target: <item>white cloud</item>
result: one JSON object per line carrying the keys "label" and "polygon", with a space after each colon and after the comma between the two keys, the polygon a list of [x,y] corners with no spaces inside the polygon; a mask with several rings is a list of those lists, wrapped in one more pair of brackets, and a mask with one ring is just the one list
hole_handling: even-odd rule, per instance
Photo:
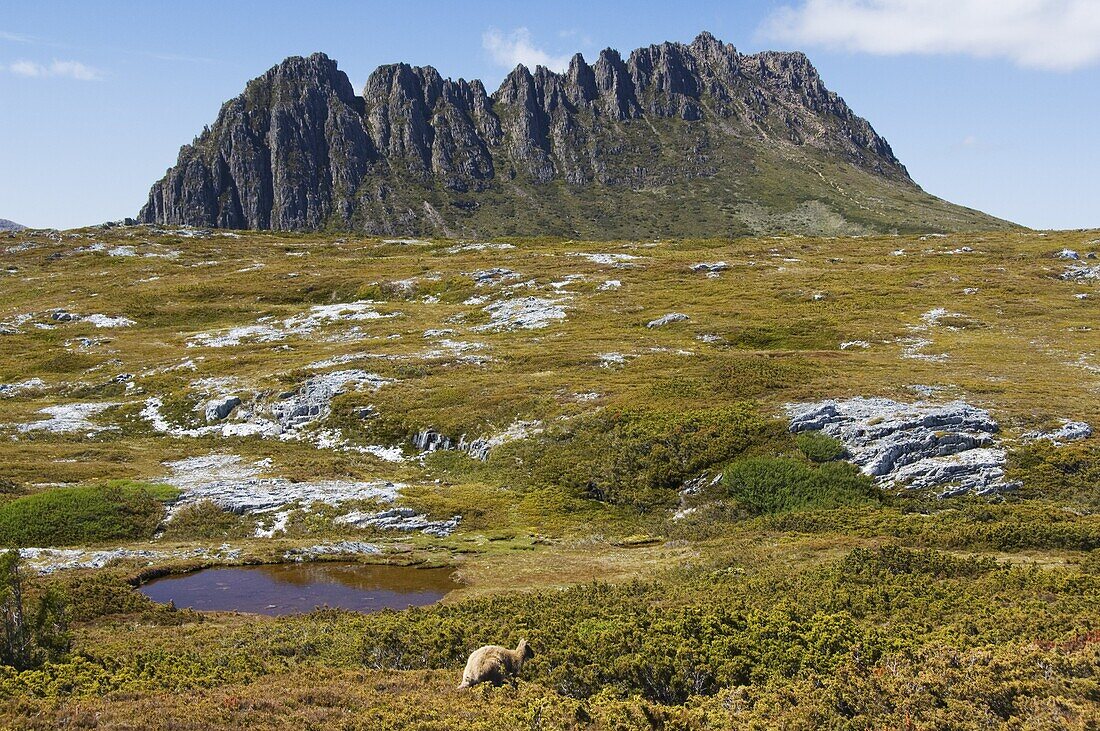
{"label": "white cloud", "polygon": [[31,37],[16,33],[5,31],[0,31],[0,40],[22,43],[32,43],[33,41]]}
{"label": "white cloud", "polygon": [[491,28],[484,33],[482,39],[483,48],[488,52],[496,64],[510,69],[521,63],[533,70],[536,66],[541,65],[558,72],[564,71],[568,66],[571,56],[567,55],[555,56],[535,46],[530,31],[525,27],[520,27],[506,34],[495,28]]}
{"label": "white cloud", "polygon": [[773,13],[761,26],[761,34],[770,39],[882,55],[919,54],[963,54],[986,58],[1006,58],[1023,67],[1068,71],[1100,62],[1100,2],[1096,0],[803,0],[797,7],[786,6]]}
{"label": "white cloud", "polygon": [[46,69],[40,65],[30,61],[22,60],[13,63],[8,67],[8,71],[19,76],[32,77],[45,75]]}
{"label": "white cloud", "polygon": [[54,60],[48,65],[26,60],[19,60],[6,67],[7,71],[15,75],[30,78],[58,77],[86,81],[98,80],[102,78],[102,73],[96,69],[76,61],[64,61]]}

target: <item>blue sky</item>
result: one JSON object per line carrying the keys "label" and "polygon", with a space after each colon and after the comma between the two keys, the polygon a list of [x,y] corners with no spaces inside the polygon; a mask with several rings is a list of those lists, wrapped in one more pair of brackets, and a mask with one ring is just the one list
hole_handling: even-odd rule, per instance
{"label": "blue sky", "polygon": [[359,91],[375,66],[396,61],[433,65],[445,76],[483,79],[492,91],[517,60],[555,64],[579,50],[591,61],[604,46],[623,51],[666,40],[688,41],[704,28],[742,51],[797,48],[808,53],[828,85],[885,136],[917,182],[932,194],[1037,228],[1100,227],[1100,4],[1100,0],[754,0],[742,2],[470,2],[183,2],[62,2],[5,0],[0,18],[0,216],[31,226],[74,227],[136,214],[151,184],[174,162],[179,147],[214,119],[222,102],[240,92],[247,81],[289,55],[323,51],[336,60]]}

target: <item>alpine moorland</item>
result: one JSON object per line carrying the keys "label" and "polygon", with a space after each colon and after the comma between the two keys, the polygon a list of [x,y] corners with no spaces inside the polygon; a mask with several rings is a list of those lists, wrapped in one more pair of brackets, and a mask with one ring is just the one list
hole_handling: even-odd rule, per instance
{"label": "alpine moorland", "polygon": [[[3,390],[1,535],[22,550],[26,605],[48,619],[56,601],[66,613],[22,667],[0,667],[3,723],[16,727],[197,728],[416,728],[1011,727],[1088,728],[1097,721],[1098,447],[1087,435],[1098,414],[1096,232],[1010,232],[810,238],[799,236],[582,242],[533,237],[470,241],[117,225],[61,232],[27,231],[6,235],[0,374]],[[133,589],[152,578],[206,567],[331,560],[452,569],[460,585],[435,606],[367,614],[332,609],[282,617],[197,611],[154,603]],[[514,644],[522,636],[536,651],[516,686],[455,690],[467,652],[484,643]]]}

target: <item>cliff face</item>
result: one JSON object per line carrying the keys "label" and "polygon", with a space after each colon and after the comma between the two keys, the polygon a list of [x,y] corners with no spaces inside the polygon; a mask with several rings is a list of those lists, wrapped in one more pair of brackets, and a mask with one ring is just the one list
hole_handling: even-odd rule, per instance
{"label": "cliff face", "polygon": [[[689,45],[666,43],[635,50],[626,61],[609,48],[591,66],[578,53],[563,74],[517,66],[490,97],[481,81],[443,79],[435,69],[396,64],[377,68],[357,98],[345,74],[324,54],[290,58],[248,84],[242,95],[224,104],[214,125],[181,150],[177,164],[154,186],[139,218],[150,223],[281,230],[352,229],[378,233],[458,235],[529,234],[568,235],[710,235],[782,229],[812,233],[902,228],[991,228],[1004,223],[926,195],[914,184],[883,138],[823,84],[809,60],[799,52],[743,55],[705,32]],[[693,220],[683,214],[685,201],[699,212]]]}
{"label": "cliff face", "polygon": [[355,192],[377,154],[363,125],[359,102],[347,78],[330,59],[318,54],[307,58],[291,58],[249,83],[242,95],[224,104],[214,126],[205,130],[194,143],[181,149],[178,163],[154,186],[140,219],[150,222],[183,223],[220,227],[288,230],[320,228],[332,216],[350,221]]}

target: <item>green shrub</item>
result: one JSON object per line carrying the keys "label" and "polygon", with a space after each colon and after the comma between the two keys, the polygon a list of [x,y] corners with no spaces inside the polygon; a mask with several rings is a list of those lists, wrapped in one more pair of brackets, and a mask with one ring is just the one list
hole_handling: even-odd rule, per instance
{"label": "green shrub", "polygon": [[879,492],[870,479],[862,474],[852,464],[835,462],[814,466],[792,458],[756,457],[738,461],[731,465],[723,475],[722,485],[728,494],[753,514],[777,514],[812,509],[823,509],[857,505],[874,505],[880,500]]}
{"label": "green shrub", "polygon": [[173,499],[179,492],[169,486],[119,481],[112,481],[102,485],[51,489],[0,504],[0,546],[50,546],[84,544],[115,540],[150,538],[164,515],[164,501]]}
{"label": "green shrub", "polygon": [[0,551],[0,666],[8,666],[20,670],[36,667],[49,660],[56,660],[68,650],[71,640],[68,631],[64,605],[59,592],[52,588],[47,588],[30,596],[24,579],[19,551],[14,550]]}
{"label": "green shrub", "polygon": [[1076,508],[1084,508],[1094,511],[1100,510],[1100,441],[1094,439],[1086,441],[1057,447],[1045,441],[1036,442],[1011,453],[1009,458],[1010,478],[1019,480],[1024,484],[1018,493],[1022,497],[1033,498],[1038,497],[1070,504]]}
{"label": "green shrub", "polygon": [[255,521],[222,509],[212,501],[205,500],[192,504],[183,506],[173,514],[172,519],[164,528],[164,537],[171,539],[206,539],[215,540],[247,537],[255,531]]}
{"label": "green shrub", "polygon": [[847,450],[840,441],[820,431],[805,431],[794,435],[795,442],[801,452],[809,459],[814,462],[821,463],[833,461],[843,458],[847,454]]}
{"label": "green shrub", "polygon": [[1100,549],[1100,515],[1078,515],[1059,506],[1037,501],[991,504],[979,499],[967,498],[961,503],[949,503],[938,511],[926,513],[907,513],[890,506],[870,511],[865,508],[845,508],[787,513],[761,518],[760,527],[769,530],[797,533],[826,533],[852,535],[864,537],[891,536],[914,545],[947,548],[992,548],[1001,550],[1054,549],[1088,551]]}
{"label": "green shrub", "polygon": [[685,481],[708,469],[720,468],[730,460],[759,445],[782,438],[782,425],[764,418],[751,404],[738,404],[727,408],[673,412],[638,410],[608,411],[584,417],[540,440],[529,440],[516,444],[512,451],[502,450],[502,461],[518,457],[533,468],[529,477],[536,485],[561,485],[589,498],[644,509],[671,504]]}

